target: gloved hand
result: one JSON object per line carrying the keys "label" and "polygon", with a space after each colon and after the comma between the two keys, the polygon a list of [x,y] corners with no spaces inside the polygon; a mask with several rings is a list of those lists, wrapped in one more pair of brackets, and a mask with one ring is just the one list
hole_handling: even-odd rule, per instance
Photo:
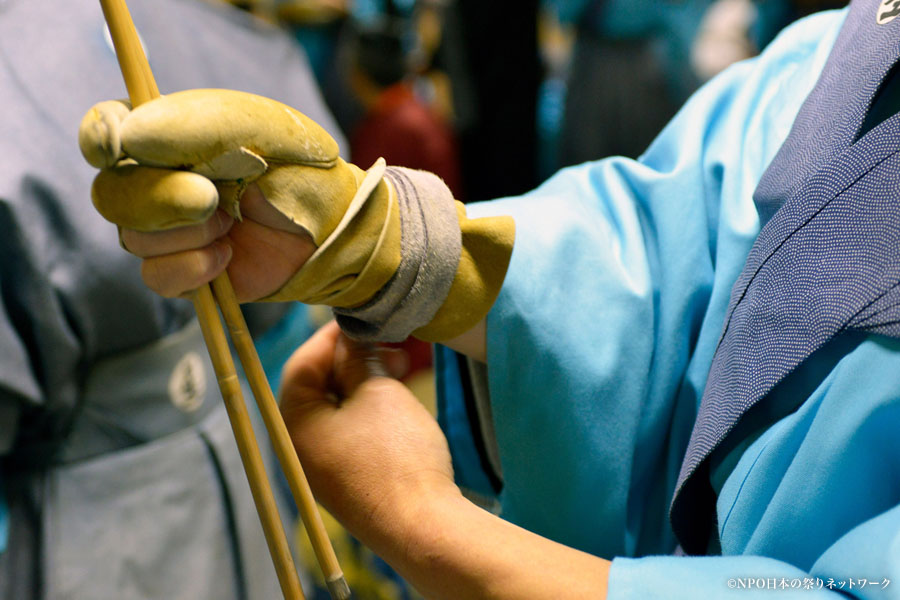
{"label": "gloved hand", "polygon": [[[274,292],[259,290],[263,300],[293,300],[335,306],[341,326],[357,337],[393,341],[411,333],[432,342],[456,336],[482,320],[496,297],[511,253],[514,227],[510,218],[468,220],[462,205],[454,201],[438,178],[422,172],[385,167],[382,160],[366,172],[340,159],[337,144],[322,128],[294,109],[260,96],[228,90],[191,90],[160,97],[132,111],[126,103],[111,101],[98,104],[84,116],[78,138],[87,161],[102,169],[93,183],[92,198],[99,213],[122,228],[150,232],[205,222],[219,206],[239,220],[242,195],[254,183],[278,213],[310,234],[318,250]],[[232,243],[235,254],[243,249]]]}

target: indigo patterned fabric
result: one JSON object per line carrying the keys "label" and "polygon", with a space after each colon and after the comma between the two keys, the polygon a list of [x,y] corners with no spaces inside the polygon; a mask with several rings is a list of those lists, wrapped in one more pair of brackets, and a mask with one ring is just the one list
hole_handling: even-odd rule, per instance
{"label": "indigo patterned fabric", "polygon": [[671,509],[672,524],[685,552],[702,554],[707,547],[716,498],[708,477],[709,458],[744,415],[811,354],[837,336],[854,330],[900,337],[900,173],[900,115],[895,114],[862,133],[867,114],[900,55],[900,19],[891,19],[893,0],[861,0],[852,3],[850,13],[820,79],[803,106],[788,137],[758,185],[754,198],[765,224],[732,291],[728,312],[680,474]]}

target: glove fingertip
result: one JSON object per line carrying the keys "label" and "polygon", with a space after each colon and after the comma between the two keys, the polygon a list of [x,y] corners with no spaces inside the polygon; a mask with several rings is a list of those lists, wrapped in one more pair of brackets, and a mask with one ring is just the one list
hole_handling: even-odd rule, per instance
{"label": "glove fingertip", "polygon": [[116,164],[123,156],[121,141],[120,127],[121,121],[129,114],[129,107],[121,101],[106,101],[94,105],[84,116],[79,126],[78,139],[79,147],[84,157],[88,163],[97,168],[107,168]]}

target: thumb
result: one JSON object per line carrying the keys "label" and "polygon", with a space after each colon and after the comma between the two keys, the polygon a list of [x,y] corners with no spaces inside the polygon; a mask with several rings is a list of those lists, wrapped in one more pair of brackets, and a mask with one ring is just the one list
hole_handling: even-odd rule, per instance
{"label": "thumb", "polygon": [[352,340],[343,334],[336,322],[332,321],[321,328],[290,357],[283,370],[281,397],[281,408],[286,420],[298,419],[315,411],[336,409],[335,404],[353,395],[363,383],[373,378],[384,377],[399,377],[405,374],[409,363],[408,358],[402,353],[390,348],[383,348],[367,343]]}
{"label": "thumb", "polygon": [[79,127],[78,140],[80,149],[87,162],[97,168],[106,168],[114,165],[122,157],[121,138],[121,123],[129,113],[131,105],[123,101],[110,100],[96,104],[84,115]]}
{"label": "thumb", "polygon": [[281,389],[279,394],[281,411],[287,423],[301,418],[311,410],[333,407],[333,373],[335,344],[340,332],[335,322],[330,322],[321,328],[293,353],[283,367]]}
{"label": "thumb", "polygon": [[336,322],[330,321],[320,328],[293,353],[284,365],[282,372],[282,380],[296,387],[315,388],[325,392],[332,380],[332,369],[334,364],[335,346],[340,335],[340,330]]}

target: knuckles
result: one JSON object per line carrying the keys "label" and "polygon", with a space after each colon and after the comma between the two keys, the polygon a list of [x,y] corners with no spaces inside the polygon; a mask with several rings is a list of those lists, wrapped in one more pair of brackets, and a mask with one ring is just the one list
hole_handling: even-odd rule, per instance
{"label": "knuckles", "polygon": [[225,268],[230,252],[215,243],[203,248],[167,255],[144,259],[141,268],[142,279],[147,286],[161,296],[169,298],[182,297],[189,292],[209,282]]}

